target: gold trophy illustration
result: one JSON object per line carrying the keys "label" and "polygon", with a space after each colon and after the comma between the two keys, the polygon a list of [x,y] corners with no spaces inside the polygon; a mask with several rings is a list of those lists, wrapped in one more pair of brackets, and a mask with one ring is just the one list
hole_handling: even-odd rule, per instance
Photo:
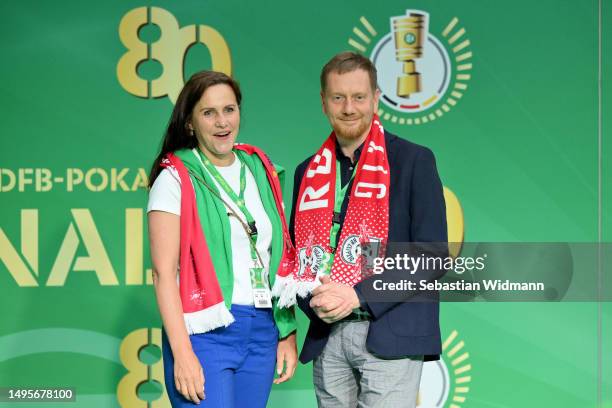
{"label": "gold trophy illustration", "polygon": [[407,15],[394,17],[391,20],[391,29],[393,33],[395,41],[396,61],[403,63],[403,75],[397,78],[397,95],[401,97],[407,98],[412,94],[417,93],[421,91],[421,74],[416,71],[416,67],[415,60],[422,57],[423,53],[423,43],[426,39],[427,34],[427,23],[425,15],[416,13],[408,13]]}

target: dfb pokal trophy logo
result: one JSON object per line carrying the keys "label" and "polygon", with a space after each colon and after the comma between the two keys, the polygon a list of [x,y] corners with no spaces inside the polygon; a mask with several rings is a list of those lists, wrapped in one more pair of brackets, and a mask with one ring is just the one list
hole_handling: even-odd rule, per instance
{"label": "dfb pokal trophy logo", "polygon": [[431,122],[441,117],[455,107],[466,91],[471,78],[472,58],[471,43],[457,17],[452,18],[437,36],[430,32],[430,14],[421,10],[407,10],[405,15],[394,16],[389,19],[389,31],[381,36],[373,25],[364,17],[360,18],[360,26],[353,27],[353,34],[348,42],[350,46],[369,57],[378,70],[378,83],[381,93],[378,115],[385,121],[401,125],[419,125]]}

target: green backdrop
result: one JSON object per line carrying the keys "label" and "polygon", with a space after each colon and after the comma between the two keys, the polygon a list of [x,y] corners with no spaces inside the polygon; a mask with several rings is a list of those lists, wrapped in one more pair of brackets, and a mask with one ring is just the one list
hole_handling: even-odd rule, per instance
{"label": "green backdrop", "polygon": [[[380,105],[385,128],[434,151],[442,181],[458,202],[452,221],[466,242],[612,242],[611,144],[608,124],[611,73],[612,5],[608,0],[472,1],[429,0],[369,2],[363,1],[156,1],[58,2],[5,0],[0,5],[0,40],[2,44],[0,147],[0,387],[71,386],[77,389],[77,406],[167,406],[153,382],[160,379],[159,349],[145,345],[158,343],[160,321],[149,276],[150,260],[145,236],[146,176],[184,77],[203,68],[229,69],[241,84],[244,96],[240,140],[258,145],[289,172],[285,189],[286,204],[290,205],[293,168],[320,145],[330,128],[320,109],[318,77],[323,63],[340,50],[357,49],[372,58],[390,31],[390,18],[417,9],[428,13],[430,54],[447,58],[447,77],[422,70],[427,92],[436,93],[428,81],[447,81],[447,85],[421,113]],[[419,401],[419,407],[595,407],[599,401],[612,407],[612,308],[610,303],[444,303],[440,309],[445,351],[441,364],[429,363]],[[292,382],[273,387],[269,407],[315,407],[309,366],[300,366]],[[377,64],[382,78],[391,78],[399,63],[379,55]],[[300,345],[308,323],[299,312]],[[574,270],[574,278],[595,272]],[[600,56],[603,82],[598,82]]]}

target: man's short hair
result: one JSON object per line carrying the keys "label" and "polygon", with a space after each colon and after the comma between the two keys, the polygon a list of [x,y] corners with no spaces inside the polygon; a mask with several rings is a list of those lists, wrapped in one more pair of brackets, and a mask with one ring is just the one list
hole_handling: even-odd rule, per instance
{"label": "man's short hair", "polygon": [[362,69],[368,73],[372,90],[374,93],[377,88],[377,70],[373,63],[366,57],[360,54],[354,52],[346,51],[338,54],[333,57],[326,63],[321,72],[320,80],[321,84],[321,90],[325,93],[327,77],[329,73],[334,72],[340,74],[354,71],[358,69]]}

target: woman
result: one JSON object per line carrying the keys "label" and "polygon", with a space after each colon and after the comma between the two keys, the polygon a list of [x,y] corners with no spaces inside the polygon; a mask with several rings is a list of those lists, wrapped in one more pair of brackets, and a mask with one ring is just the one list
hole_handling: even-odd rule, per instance
{"label": "woman", "polygon": [[277,271],[290,268],[291,246],[286,226],[278,177],[269,159],[256,147],[234,144],[239,131],[241,94],[238,84],[224,73],[202,71],[192,76],[181,91],[166,131],[161,150],[152,167],[148,210],[149,234],[155,290],[164,328],[162,344],[166,388],[173,407],[199,405],[206,407],[265,407],[273,380],[275,363],[279,377],[273,383],[281,383],[292,377],[296,365],[295,318],[292,309],[280,309],[270,297],[270,285],[274,283]]}

